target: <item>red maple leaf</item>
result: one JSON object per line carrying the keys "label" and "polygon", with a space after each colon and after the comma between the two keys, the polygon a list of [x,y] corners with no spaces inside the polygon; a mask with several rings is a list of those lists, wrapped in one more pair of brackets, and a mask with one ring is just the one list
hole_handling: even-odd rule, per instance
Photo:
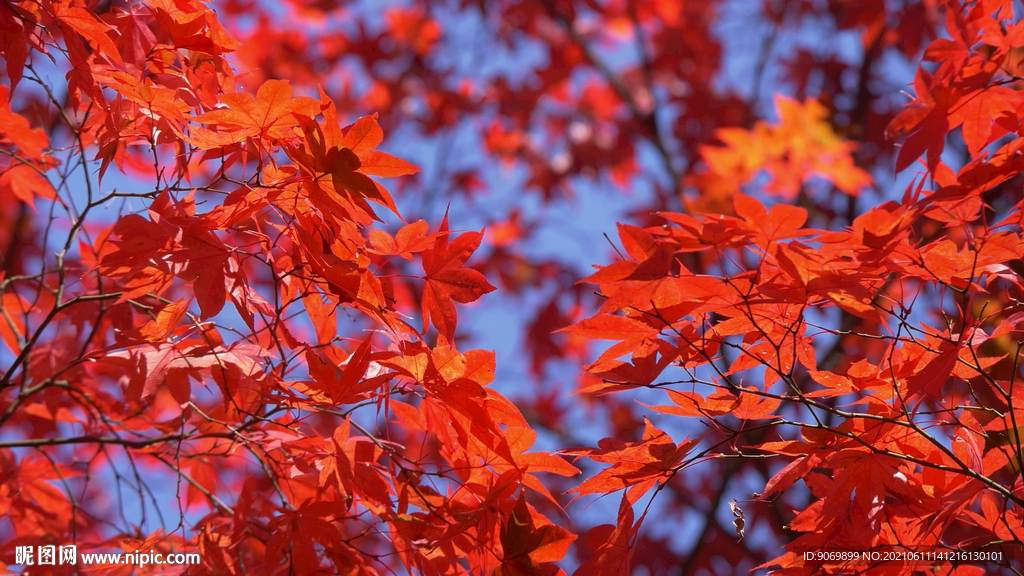
{"label": "red maple leaf", "polygon": [[441,223],[438,237],[433,248],[422,254],[422,266],[425,273],[422,303],[422,312],[425,332],[429,320],[441,334],[450,340],[454,336],[457,318],[454,302],[465,303],[474,302],[483,295],[496,290],[480,272],[463,266],[481,243],[483,232],[469,232],[461,234],[449,242],[447,213]]}

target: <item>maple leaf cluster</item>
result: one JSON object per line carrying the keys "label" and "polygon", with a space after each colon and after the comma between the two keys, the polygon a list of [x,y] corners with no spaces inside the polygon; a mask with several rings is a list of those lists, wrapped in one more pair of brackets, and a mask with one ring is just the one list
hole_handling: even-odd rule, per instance
{"label": "maple leaf cluster", "polygon": [[[385,136],[374,114],[344,125],[334,102],[322,89],[315,97],[296,95],[288,80],[268,80],[251,92],[241,88],[226,57],[240,46],[201,1],[159,1],[101,7],[92,3],[8,3],[2,9],[8,85],[2,91],[2,194],[34,211],[46,199],[56,226],[21,230],[18,238],[58,252],[5,263],[2,281],[3,378],[0,382],[2,553],[8,566],[17,547],[45,542],[75,543],[82,552],[138,545],[168,551],[199,550],[205,561],[189,573],[385,573],[400,569],[425,573],[550,574],[575,537],[527,501],[527,491],[556,511],[560,506],[537,475],[578,473],[564,458],[532,449],[536,435],[515,405],[489,387],[496,368],[492,351],[456,349],[457,308],[495,289],[469,264],[484,231],[455,233],[445,218],[432,228],[420,219],[387,233],[377,210],[402,218],[391,195],[377,179],[411,175],[420,169],[378,149]],[[177,498],[188,535],[144,520]],[[50,135],[11,105],[22,96],[54,120]],[[422,274],[396,279],[395,258],[421,261]],[[415,299],[422,303],[422,327],[403,313]],[[66,71],[66,93],[56,92],[46,78]]]}
{"label": "maple leaf cluster", "polygon": [[[101,574],[390,574],[518,576],[665,574],[1011,574],[1024,570],[1024,389],[1020,386],[1024,332],[1024,194],[1021,14],[1009,0],[685,2],[681,0],[411,2],[382,9],[373,1],[13,0],[0,4],[0,195],[0,574],[14,571],[17,547],[75,543],[81,551],[200,552],[201,566],[90,567]],[[582,263],[603,261],[600,232],[583,228],[596,206],[620,221],[611,262],[582,274]],[[807,551],[931,552],[905,561],[822,559]],[[473,308],[498,303],[515,312],[509,324],[480,322]],[[936,552],[986,554],[984,561],[962,562]],[[490,351],[516,337],[525,340],[514,354]],[[39,567],[43,573],[73,574],[85,566]],[[900,70],[917,66],[908,97]],[[522,378],[499,378],[498,360]]]}
{"label": "maple leaf cluster", "polygon": [[[764,488],[732,505],[738,541],[752,528],[747,518],[762,516],[782,502],[788,544],[756,568],[782,574],[859,573],[992,573],[999,566],[931,558],[888,563],[839,558],[824,561],[808,551],[997,550],[1012,573],[1024,544],[1024,494],[1019,436],[1021,345],[1014,336],[1022,287],[1020,170],[1013,159],[1021,141],[1017,78],[1009,69],[1016,23],[1007,2],[949,3],[944,7],[948,39],[934,40],[927,49],[916,77],[917,97],[889,123],[888,134],[903,138],[896,160],[897,172],[910,167],[923,155],[922,168],[899,199],[866,209],[840,231],[808,227],[809,210],[786,204],[766,205],[737,191],[760,169],[770,173],[765,190],[792,200],[806,177],[828,178],[837,190],[853,195],[872,181],[825,122],[822,106],[810,100],[800,120],[798,103],[778,98],[779,126],[757,122],[751,131],[728,129],[717,133],[726,146],[703,148],[706,169],[693,180],[703,193],[695,206],[715,210],[724,196],[734,205],[725,213],[658,212],[659,223],[643,228],[620,225],[621,259],[586,278],[605,299],[596,314],[567,328],[572,334],[613,342],[586,370],[598,379],[580,392],[614,395],[641,388],[662,391],[671,403],[643,404],[653,414],[700,419],[707,432],[676,445],[648,420],[641,441],[625,446],[603,439],[600,448],[570,452],[609,465],[574,489],[579,495],[623,492],[621,510],[630,509],[654,489],[646,511],[671,480],[697,464],[723,458],[781,460],[779,467],[764,467]],[[620,511],[617,524],[588,532],[594,557],[626,556],[621,537],[638,531],[636,518]],[[960,126],[968,158],[958,169],[940,157],[948,131]],[[787,135],[797,121],[812,127],[818,147]],[[798,482],[807,496],[794,498]]]}

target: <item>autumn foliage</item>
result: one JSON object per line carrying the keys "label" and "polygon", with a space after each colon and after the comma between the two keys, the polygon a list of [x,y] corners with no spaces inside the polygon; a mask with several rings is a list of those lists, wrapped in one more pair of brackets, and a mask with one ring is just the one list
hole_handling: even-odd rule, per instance
{"label": "autumn foliage", "polygon": [[[1024,570],[1024,278],[1024,20],[1011,0],[833,1],[544,0],[404,3],[217,0],[8,0],[0,5],[0,197],[0,573],[458,575],[517,576],[665,574],[1018,574]],[[74,543],[81,552],[152,550],[201,553],[201,566],[20,566],[16,547]],[[850,561],[815,554],[839,551],[877,554]]]}

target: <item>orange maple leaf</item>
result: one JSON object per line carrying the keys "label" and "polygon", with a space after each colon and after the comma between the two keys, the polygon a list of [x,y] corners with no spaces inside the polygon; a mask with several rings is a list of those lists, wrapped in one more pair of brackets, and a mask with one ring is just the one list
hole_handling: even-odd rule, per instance
{"label": "orange maple leaf", "polygon": [[215,148],[237,143],[253,137],[280,139],[298,135],[296,127],[299,122],[294,114],[299,113],[310,117],[315,115],[319,105],[314,99],[306,97],[292,98],[292,88],[287,80],[269,80],[258,89],[255,99],[248,91],[221,95],[220,101],[227,107],[202,114],[193,119],[198,122],[219,127],[217,132],[196,127],[192,128],[192,143],[201,148]]}

